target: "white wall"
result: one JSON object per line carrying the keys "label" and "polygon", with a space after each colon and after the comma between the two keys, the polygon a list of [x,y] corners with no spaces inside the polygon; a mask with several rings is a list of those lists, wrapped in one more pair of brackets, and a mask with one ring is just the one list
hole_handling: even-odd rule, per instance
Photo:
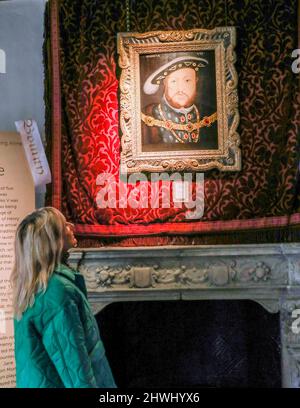
{"label": "white wall", "polygon": [[44,88],[42,51],[43,37],[43,24],[44,12],[46,0],[7,0],[5,1],[0,1],[0,49],[4,50],[6,57],[6,74],[0,73],[0,130],[4,131],[16,131],[14,121],[20,119],[33,118],[37,121],[41,135],[44,135],[44,107],[43,96]]}
{"label": "white wall", "polygon": [[[16,131],[14,123],[17,120],[28,119],[36,119],[42,139],[44,139],[44,114],[44,75],[42,45],[43,47],[44,13],[46,0],[0,0],[0,48],[5,52],[5,69],[6,73],[2,73],[4,63],[3,54],[0,50],[0,131]],[[43,188],[36,191],[36,207],[40,207],[44,205],[44,190]]]}

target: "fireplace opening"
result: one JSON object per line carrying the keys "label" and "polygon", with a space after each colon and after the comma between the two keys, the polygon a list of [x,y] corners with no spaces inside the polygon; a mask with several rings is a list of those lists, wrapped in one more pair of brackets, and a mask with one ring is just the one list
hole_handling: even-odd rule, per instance
{"label": "fireplace opening", "polygon": [[251,301],[230,301],[222,300],[212,301],[204,300],[202,301],[184,301],[126,302],[110,304],[96,316],[109,361],[118,386],[127,388],[172,387],[281,387],[280,332],[279,313],[271,314],[258,304]]}

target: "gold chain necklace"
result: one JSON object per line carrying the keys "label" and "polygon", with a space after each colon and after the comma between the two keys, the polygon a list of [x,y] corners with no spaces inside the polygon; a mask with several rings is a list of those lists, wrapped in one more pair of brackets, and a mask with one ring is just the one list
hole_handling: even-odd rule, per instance
{"label": "gold chain necklace", "polygon": [[[175,128],[171,128],[169,129],[172,134],[178,141],[182,143],[186,143],[185,141],[180,138],[181,137],[177,135],[174,129]],[[164,115],[161,106],[161,104],[159,104],[158,107],[159,112],[164,122],[168,122],[175,123],[167,120]],[[199,112],[196,106],[194,105],[196,111],[196,115],[197,121],[196,119],[196,124],[200,123],[200,117]],[[197,143],[199,139],[199,128],[198,130],[197,129],[198,133],[196,140],[195,139],[194,143]],[[193,125],[194,124],[190,122],[184,126],[188,127],[188,125]],[[191,126],[190,127],[186,129],[190,134],[192,132],[187,129],[191,129]],[[177,125],[176,123],[175,125]]]}
{"label": "gold chain necklace", "polygon": [[[159,104],[160,113],[164,120],[155,119],[154,117],[146,115],[143,113],[141,113],[141,119],[147,126],[151,127],[155,126],[163,128],[174,132],[174,130],[185,131],[191,132],[195,130],[199,130],[200,128],[209,126],[217,120],[217,112],[216,112],[209,116],[204,118],[199,122],[199,113],[197,110],[197,122],[185,124],[179,124],[166,119],[163,114]],[[173,133],[177,140],[184,143],[181,139],[178,139],[177,135]],[[199,139],[199,132],[198,137]]]}

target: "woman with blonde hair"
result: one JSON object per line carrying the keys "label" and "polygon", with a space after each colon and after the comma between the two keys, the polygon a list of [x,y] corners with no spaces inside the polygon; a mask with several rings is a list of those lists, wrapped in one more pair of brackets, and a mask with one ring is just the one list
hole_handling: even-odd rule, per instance
{"label": "woman with blonde hair", "polygon": [[63,263],[68,250],[77,245],[73,230],[73,224],[69,223],[59,211],[51,207],[44,207],[27,216],[19,225],[16,233],[15,248],[15,262],[11,278],[13,290],[13,301],[15,333],[15,350],[17,387],[36,388],[78,388],[101,387],[114,388],[115,384],[99,333],[97,324],[87,299],[87,294],[83,276]]}

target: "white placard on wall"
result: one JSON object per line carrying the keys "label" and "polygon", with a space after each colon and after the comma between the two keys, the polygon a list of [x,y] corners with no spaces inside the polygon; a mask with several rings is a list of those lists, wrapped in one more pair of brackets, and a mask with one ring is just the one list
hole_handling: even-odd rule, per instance
{"label": "white placard on wall", "polygon": [[35,202],[34,184],[21,140],[20,134],[13,132],[0,132],[0,388],[7,388],[15,386],[15,372],[14,349],[13,324],[11,302],[11,290],[9,280],[14,260],[14,244],[15,232],[18,224],[26,215],[34,210]]}

